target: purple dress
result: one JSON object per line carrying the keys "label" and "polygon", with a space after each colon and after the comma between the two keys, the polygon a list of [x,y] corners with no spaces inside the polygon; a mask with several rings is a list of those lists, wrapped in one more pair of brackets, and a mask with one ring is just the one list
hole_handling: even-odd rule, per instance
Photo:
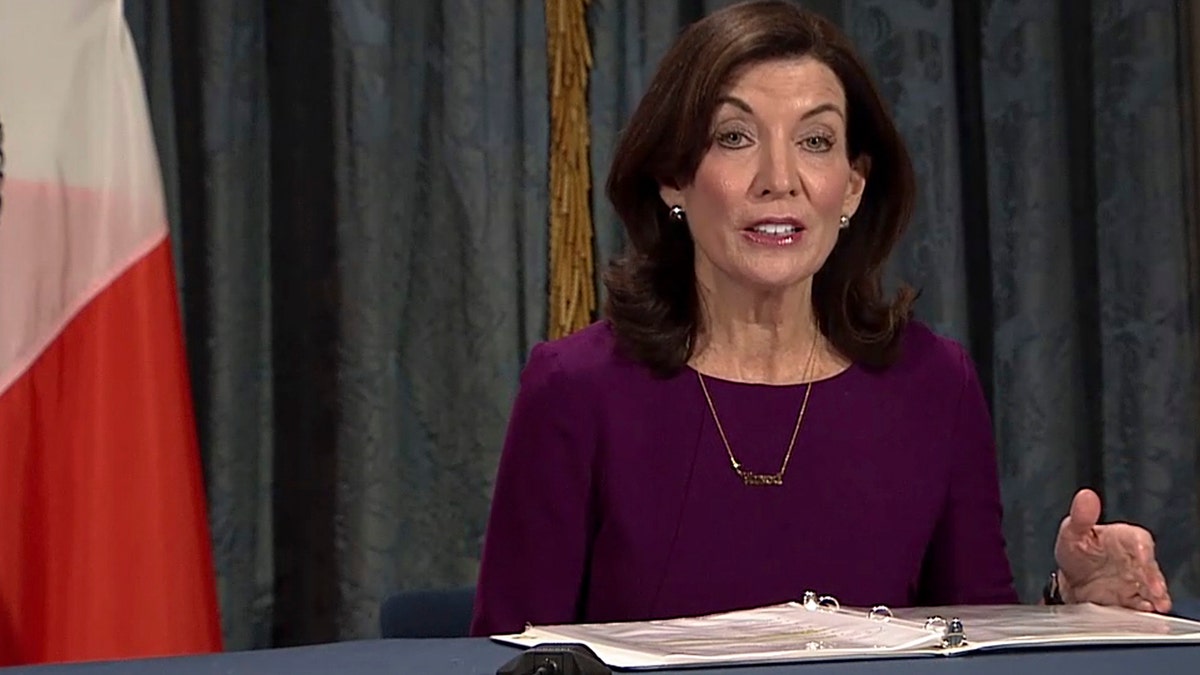
{"label": "purple dress", "polygon": [[[670,379],[657,379],[644,367],[617,354],[611,325],[601,321],[568,337],[536,346],[522,375],[498,472],[478,581],[472,631],[474,635],[521,631],[525,624],[619,621],[696,615],[797,600],[809,589],[857,607],[1017,602],[1002,531],[1002,511],[992,430],[984,397],[970,358],[959,345],[914,322],[905,330],[900,361],[883,372],[854,365],[835,377],[815,382],[783,486],[746,486],[733,470],[694,370],[687,368]],[[771,474],[779,469],[806,386],[745,384],[705,377],[733,453],[747,470]]]}

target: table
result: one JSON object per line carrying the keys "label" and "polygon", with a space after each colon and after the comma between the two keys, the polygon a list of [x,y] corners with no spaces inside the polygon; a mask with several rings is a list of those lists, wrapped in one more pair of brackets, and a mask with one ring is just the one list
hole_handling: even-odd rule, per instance
{"label": "table", "polygon": [[[485,639],[474,639],[354,641],[315,646],[136,661],[18,667],[0,670],[3,675],[323,675],[494,675],[496,669],[520,651]],[[913,675],[918,673],[976,675],[999,675],[1049,673],[1056,675],[1123,675],[1159,673],[1196,673],[1200,667],[1200,645],[1180,646],[1130,647],[1021,651],[941,657],[669,671],[657,671],[662,675],[840,675],[853,673],[867,675]]]}
{"label": "table", "polygon": [[[197,656],[115,662],[0,668],[0,675],[320,675],[336,673],[340,675],[494,675],[496,669],[521,652],[517,649],[496,643],[483,637],[434,640],[361,640],[322,645]],[[658,671],[659,675],[892,675],[934,674],[939,675],[1034,675],[1047,672],[1056,675],[1136,675],[1200,673],[1200,644],[1076,649],[1037,649],[966,654],[953,657],[937,657]],[[1174,613],[1191,618],[1200,618],[1200,602],[1191,599],[1178,603]]]}

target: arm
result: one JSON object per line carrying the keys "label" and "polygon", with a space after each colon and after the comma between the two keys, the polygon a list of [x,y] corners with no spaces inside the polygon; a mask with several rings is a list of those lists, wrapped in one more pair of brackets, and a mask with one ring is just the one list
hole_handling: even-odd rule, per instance
{"label": "arm", "polygon": [[594,517],[592,506],[592,462],[595,450],[595,437],[587,414],[550,345],[540,344],[534,348],[522,375],[498,469],[477,586],[471,630],[472,636],[522,631],[527,623],[568,623],[577,620]]}
{"label": "arm", "polygon": [[1002,507],[995,446],[991,420],[977,375],[968,355],[959,347],[958,363],[962,376],[948,448],[951,465],[947,498],[924,562],[920,591],[921,603],[927,605],[962,604],[1017,603],[1002,527]]}

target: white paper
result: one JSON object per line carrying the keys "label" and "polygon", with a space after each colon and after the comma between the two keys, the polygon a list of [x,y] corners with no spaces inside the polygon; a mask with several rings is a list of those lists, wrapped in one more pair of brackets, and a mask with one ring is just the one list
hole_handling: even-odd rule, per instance
{"label": "white paper", "polygon": [[810,610],[797,603],[699,617],[638,622],[531,627],[520,635],[496,636],[498,641],[527,646],[551,642],[574,642],[586,644],[610,666],[621,668],[649,668],[711,663],[750,662],[757,663],[798,660],[850,658],[930,647],[940,642],[940,634],[898,621],[885,622],[869,620],[846,611]]}
{"label": "white paper", "polygon": [[1051,606],[1017,605],[941,607],[894,610],[897,617],[921,622],[929,616],[958,617],[964,622],[967,644],[956,651],[1024,645],[1101,644],[1200,641],[1200,623],[1174,617],[1090,604]]}
{"label": "white paper", "polygon": [[[692,618],[617,623],[532,626],[521,634],[492,636],[497,641],[526,648],[547,643],[583,643],[612,668],[644,670],[696,665],[734,665],[824,660],[949,656],[971,651],[1021,646],[1143,644],[1181,642],[1200,644],[1200,622],[1122,609],[1085,605],[1047,607],[1022,605],[909,608],[894,610],[891,619],[869,618],[866,609],[815,609],[797,602]],[[924,627],[929,617],[957,618],[963,621],[965,644],[954,647],[942,646],[942,631]]]}

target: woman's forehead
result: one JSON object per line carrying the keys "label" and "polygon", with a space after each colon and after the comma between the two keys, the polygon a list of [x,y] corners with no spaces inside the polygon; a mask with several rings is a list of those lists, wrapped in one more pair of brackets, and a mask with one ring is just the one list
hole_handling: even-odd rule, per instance
{"label": "woman's forehead", "polygon": [[831,103],[844,109],[845,95],[841,81],[831,68],[811,56],[767,61],[751,64],[739,70],[725,89],[721,101],[736,104],[741,103],[755,110],[761,108],[806,110]]}

